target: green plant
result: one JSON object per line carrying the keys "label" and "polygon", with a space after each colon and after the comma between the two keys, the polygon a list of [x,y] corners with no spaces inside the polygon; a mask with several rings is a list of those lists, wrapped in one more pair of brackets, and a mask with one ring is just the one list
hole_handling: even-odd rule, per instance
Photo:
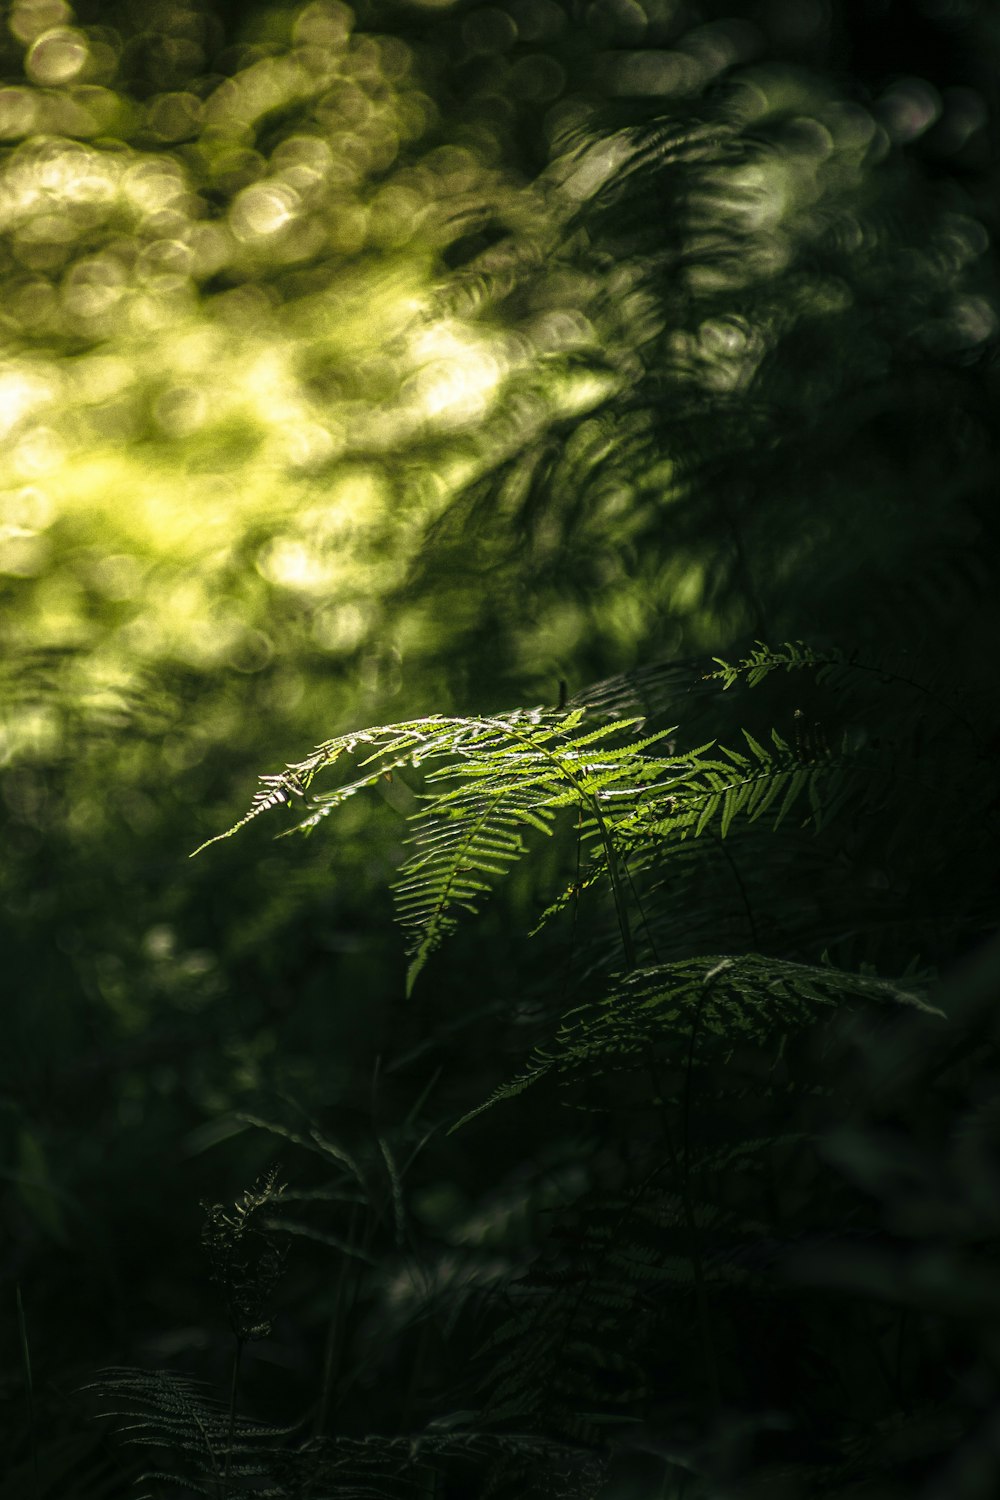
{"label": "green plant", "polygon": [[[3,367],[0,371],[0,779],[5,1035],[0,1135],[4,1270],[28,1312],[10,1320],[0,1385],[13,1417],[0,1500],[118,1500],[136,1467],[160,1500],[185,1494],[614,1500],[994,1500],[997,1476],[996,969],[996,504],[995,24],[986,6],[924,4],[892,26],[857,4],[641,0],[395,1],[76,7],[17,1],[0,36]],[[313,741],[319,724],[335,739],[261,784],[251,829],[188,866],[186,848],[226,825],[234,786]],[[76,1424],[70,1390],[109,1364],[103,1405],[147,1452]],[[236,1204],[210,1211],[218,1316],[188,1207],[233,1192]],[[311,845],[254,843],[285,818],[312,827]],[[271,1203],[270,1150],[290,1186]]]}
{"label": "green plant", "polygon": [[[549,1122],[556,1099],[583,1121],[601,1160],[535,1220],[528,1261],[513,1256],[460,1297],[417,1293],[418,1381],[429,1335],[447,1340],[466,1322],[476,1331],[474,1405],[459,1414],[432,1408],[409,1438],[405,1464],[395,1435],[319,1435],[302,1445],[289,1430],[259,1429],[267,1453],[254,1470],[230,1402],[220,1493],[255,1472],[276,1496],[394,1495],[396,1481],[430,1485],[429,1493],[582,1493],[603,1474],[659,1462],[665,1491],[686,1471],[696,1495],[832,1493],[863,1481],[889,1497],[916,1458],[944,1462],[962,1403],[924,1373],[941,1317],[919,1294],[888,1307],[881,1261],[890,1193],[868,1116],[879,1089],[849,1082],[858,1045],[876,1072],[894,1055],[944,1059],[930,1090],[943,1119],[970,1049],[957,1022],[927,998],[934,970],[979,937],[990,823],[945,776],[960,744],[979,737],[952,685],[939,691],[907,671],[795,642],[773,650],[759,644],[739,662],[674,664],[601,684],[562,709],[521,710],[474,719],[438,716],[343,734],[262,783],[248,814],[230,833],[286,804],[298,809],[297,829],[314,834],[362,791],[419,777],[424,790],[405,787],[411,846],[394,889],[408,953],[407,997],[432,954],[493,891],[554,845],[576,870],[544,907],[536,938],[542,958],[568,923],[575,966],[569,1005],[542,1013],[542,1034],[522,1072],[466,1106],[450,1129],[487,1129],[493,1110]],[[916,788],[940,797],[933,814],[961,845],[961,861],[944,837],[925,857],[922,877],[933,892],[962,873],[969,895],[929,945],[910,891],[873,911],[870,891],[843,871],[866,859],[874,838],[886,860],[906,855],[908,803]],[[397,1250],[409,1243],[409,1284],[429,1288],[452,1252],[409,1218],[404,1177],[390,1171]],[[377,1216],[359,1241],[355,1208],[349,1240],[317,1234],[352,1272],[353,1315],[377,1304]],[[371,1203],[371,1176],[346,1146],[247,1117],[338,1166],[340,1187]],[[741,897],[730,951],[701,948],[701,925],[674,911],[678,893],[705,902],[716,934],[734,889]],[[683,724],[685,707],[696,721],[749,717],[737,749],[701,739]],[[185,1394],[190,1449],[217,1455],[225,1419],[195,1413]],[[875,1361],[861,1427],[845,1397],[863,1360]],[[828,921],[799,911],[790,895],[805,870]],[[842,1266],[855,1266],[859,1295],[841,1305]],[[758,720],[771,711],[792,718],[789,729],[760,732]],[[149,1432],[155,1425],[156,1384],[144,1386]],[[269,1197],[273,1176],[244,1203],[253,1212]],[[238,1222],[213,1210],[227,1247]],[[342,785],[323,789],[319,778],[347,766]],[[881,1104],[909,1103],[897,1079]],[[350,1322],[337,1312],[332,1337],[344,1339]],[[800,1384],[805,1360],[815,1389]]]}

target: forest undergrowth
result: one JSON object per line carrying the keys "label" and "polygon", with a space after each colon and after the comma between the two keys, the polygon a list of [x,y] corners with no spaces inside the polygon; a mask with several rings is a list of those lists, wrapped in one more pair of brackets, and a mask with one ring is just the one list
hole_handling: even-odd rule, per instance
{"label": "forest undergrowth", "polygon": [[0,1500],[501,1500],[993,1500],[1000,1491],[1000,1209],[996,408],[996,25],[984,6],[899,6],[612,3],[304,4],[77,7],[17,0],[0,43],[0,320],[11,350],[0,363],[0,782],[9,822],[0,869],[10,1028],[0,1065],[1,1401],[10,1426]]}
{"label": "forest undergrowth", "polygon": [[[102,1399],[133,1444],[165,1447],[174,1464],[146,1478],[208,1495],[585,1494],[926,1495],[985,1492],[992,1465],[987,1302],[995,1274],[994,995],[1000,954],[990,935],[996,812],[954,781],[955,763],[989,763],[967,694],[863,657],[791,643],[737,660],[679,664],[605,681],[580,704],[467,719],[440,716],[343,734],[261,783],[244,825],[291,808],[297,831],[333,831],[342,806],[383,783],[406,790],[411,833],[393,894],[410,961],[407,992],[434,988],[439,949],[522,859],[554,873],[547,843],[561,846],[564,870],[535,931],[555,933],[525,995],[482,1011],[471,973],[462,1029],[519,1033],[520,1067],[454,1119],[432,1108],[440,1064],[402,1122],[380,1122],[375,1078],[368,1129],[351,1146],[287,1104],[284,1115],[243,1117],[279,1144],[291,1191],[272,1166],[231,1208],[207,1207],[203,1239],[234,1342],[230,1402],[174,1372],[110,1369],[97,1380]],[[322,1383],[308,1416],[284,1427],[245,1414],[240,1373],[248,1345],[269,1336],[286,1255],[302,1243],[339,1264]],[[535,1149],[520,1165],[516,1227],[500,1212],[434,1234],[434,1208],[412,1183],[455,1133],[478,1132],[485,1161],[509,1132]],[[403,1380],[406,1433],[343,1430],[337,1413],[384,1373]],[[423,1048],[446,1054],[456,1021],[430,1008]],[[737,732],[699,744],[705,722]]]}

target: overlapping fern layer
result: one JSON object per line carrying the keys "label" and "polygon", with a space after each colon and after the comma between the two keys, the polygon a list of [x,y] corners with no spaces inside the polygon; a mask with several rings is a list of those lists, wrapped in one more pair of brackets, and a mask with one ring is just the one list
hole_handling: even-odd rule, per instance
{"label": "overlapping fern layer", "polygon": [[[925,191],[865,111],[780,68],[653,116],[645,106],[566,115],[557,159],[539,181],[537,229],[490,245],[443,282],[439,311],[494,319],[523,336],[569,297],[565,378],[581,373],[581,415],[547,416],[544,368],[500,396],[470,482],[435,519],[379,618],[448,610],[476,620],[439,670],[455,701],[474,703],[488,662],[490,702],[523,667],[516,642],[531,610],[577,645],[531,666],[540,682],[591,682],[558,707],[417,717],[337,734],[301,760],[265,777],[237,832],[281,819],[328,841],[336,881],[338,817],[356,797],[383,795],[397,824],[398,983],[365,1119],[310,1119],[287,1097],[256,1102],[241,1118],[281,1147],[287,1189],[243,1236],[239,1213],[209,1212],[235,1345],[228,1399],[171,1374],[113,1370],[103,1404],[148,1452],[149,1492],[289,1500],[491,1500],[495,1496],[609,1500],[991,1500],[1000,1490],[996,1435],[1000,1220],[997,891],[996,534],[988,392],[978,370],[990,290],[969,205]],[[279,1311],[270,1373],[283,1370],[277,1242],[308,1282],[314,1395],[287,1420],[267,1420],[284,1386],[243,1357],[266,1284]],[[386,1118],[383,1076],[412,1085],[406,1107]],[[465,1142],[477,1181],[457,1180],[455,1142]],[[694,54],[736,43],[710,30],[691,40]],[[730,661],[690,656],[752,639]],[[595,683],[655,643],[652,660]]]}
{"label": "overlapping fern layer", "polygon": [[[395,900],[409,962],[406,993],[433,987],[441,947],[495,890],[539,863],[555,892],[537,890],[539,964],[555,963],[563,1002],[537,1012],[534,1050],[486,1096],[468,1100],[450,1128],[553,1133],[553,1108],[580,1122],[571,1152],[578,1166],[547,1196],[541,1178],[519,1190],[529,1232],[520,1252],[504,1231],[492,1259],[481,1250],[483,1228],[437,1244],[410,1193],[408,1174],[429,1139],[417,1109],[400,1128],[349,1148],[317,1127],[254,1117],[296,1154],[322,1163],[319,1187],[279,1197],[269,1177],[229,1213],[209,1211],[213,1265],[227,1267],[226,1306],[248,1309],[238,1328],[231,1408],[176,1376],[114,1370],[102,1382],[135,1441],[170,1452],[148,1477],[222,1500],[245,1491],[277,1498],[608,1494],[619,1481],[697,1495],[904,1495],[912,1472],[974,1460],[968,1398],[934,1360],[978,1358],[970,1315],[995,1297],[997,1115],[980,1089],[996,1070],[981,1061],[997,1023],[983,1003],[1000,963],[990,949],[964,985],[935,986],[934,967],[979,944],[990,929],[996,811],[954,768],[980,765],[984,732],[955,683],[940,688],[907,666],[795,643],[756,646],[742,660],[674,663],[601,683],[565,706],[470,718],[436,716],[342,734],[262,783],[243,825],[292,804],[300,831],[335,830],[340,807],[387,782],[411,809]],[[239,1354],[281,1269],[273,1242],[306,1237],[330,1253],[339,1284],[318,1411],[297,1427],[254,1422],[238,1410]],[[336,1433],[328,1422],[345,1379],[368,1378],[406,1349],[423,1386],[422,1419],[400,1432]],[[294,1200],[333,1213],[340,1231],[291,1217]],[[344,1374],[351,1339],[366,1376]],[[461,1376],[448,1363],[460,1349],[471,1364]],[[346,1313],[346,1286],[368,1324]],[[965,1097],[971,1057],[981,1086]]]}

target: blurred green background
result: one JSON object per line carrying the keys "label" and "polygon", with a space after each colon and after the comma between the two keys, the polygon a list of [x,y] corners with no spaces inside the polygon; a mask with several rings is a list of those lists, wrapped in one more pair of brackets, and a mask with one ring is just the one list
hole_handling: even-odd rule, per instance
{"label": "blurred green background", "polygon": [[[796,636],[955,664],[982,685],[995,658],[996,105],[1000,20],[989,4],[629,0],[259,5],[14,0],[0,28],[0,690],[4,1035],[0,1058],[3,1383],[22,1456],[22,1387],[12,1287],[21,1284],[41,1406],[65,1414],[73,1388],[102,1361],[212,1356],[213,1305],[198,1251],[199,1199],[229,1195],[273,1155],[273,1143],[232,1114],[264,1096],[348,1122],[367,1108],[378,1057],[385,1115],[401,1120],[434,1079],[440,1116],[476,1102],[506,1030],[462,1031],[462,1016],[519,995],[530,1009],[538,959],[512,939],[536,914],[547,871],[535,865],[403,1006],[404,959],[385,889],[403,853],[405,786],[344,808],[331,837],[271,844],[267,820],[189,863],[188,853],[243,812],[258,772],[278,769],[333,732],[411,715],[555,702],[614,671]],[[427,1223],[458,1221],[484,1189],[473,1146],[455,1138],[422,1188]],[[317,1292],[307,1276],[297,1290],[302,1336],[285,1373],[305,1387],[316,1356]],[[573,1144],[557,1138],[546,1171],[572,1170]]]}

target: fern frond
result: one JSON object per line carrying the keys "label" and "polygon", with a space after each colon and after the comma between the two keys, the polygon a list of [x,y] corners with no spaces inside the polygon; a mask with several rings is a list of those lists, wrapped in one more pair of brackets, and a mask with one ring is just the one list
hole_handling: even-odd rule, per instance
{"label": "fern frond", "polygon": [[[647,1394],[650,1365],[658,1362],[663,1333],[668,1328],[673,1363],[683,1369],[682,1382],[691,1380],[685,1360],[697,1338],[697,1284],[710,1285],[718,1298],[758,1280],[755,1263],[765,1258],[760,1248],[765,1226],[691,1193],[660,1185],[658,1170],[618,1192],[594,1192],[572,1206],[552,1227],[543,1255],[507,1290],[506,1314],[479,1352],[485,1368],[486,1412],[491,1421],[527,1422],[579,1440],[595,1441],[612,1424],[632,1421]],[[697,1271],[692,1256],[692,1233],[706,1243]]]}
{"label": "fern frond", "polygon": [[802,763],[803,748],[791,745],[776,729],[771,731],[772,749],[764,746],[746,730],[742,731],[749,755],[742,750],[701,745],[682,755],[657,758],[646,783],[630,790],[599,793],[604,819],[604,839],[597,840],[598,828],[594,818],[583,821],[583,838],[592,845],[587,868],[544,910],[535,927],[536,932],[585,890],[609,878],[609,851],[627,861],[633,878],[643,870],[661,864],[691,840],[701,842],[697,857],[702,857],[708,839],[727,839],[736,823],[753,824],[766,817],[772,835],[797,813],[801,827],[817,833],[844,810],[868,768],[845,748],[838,756],[824,750],[813,763]]}
{"label": "fern frond", "polygon": [[158,1478],[201,1494],[218,1494],[228,1450],[231,1454],[229,1473],[254,1480],[254,1493],[269,1493],[260,1484],[269,1478],[275,1456],[294,1428],[256,1422],[239,1417],[233,1420],[225,1404],[214,1396],[205,1384],[172,1371],[150,1371],[127,1367],[106,1368],[83,1390],[95,1392],[108,1405],[97,1415],[114,1421],[120,1441],[149,1450],[167,1450],[183,1465],[183,1473],[148,1470],[140,1477],[142,1482]]}
{"label": "fern frond", "polygon": [[485,791],[479,786],[460,789],[447,798],[426,798],[431,805],[418,819],[410,842],[417,850],[405,863],[394,889],[401,924],[412,936],[412,958],[407,972],[406,991],[409,995],[428,957],[457,925],[457,911],[476,913],[479,901],[490,893],[489,877],[500,877],[527,851],[521,831],[528,826],[547,833],[555,811],[539,802],[536,788],[492,785]]}
{"label": "fern frond", "polygon": [[519,710],[485,719],[431,718],[355,732],[324,743],[307,759],[278,776],[265,779],[246,816],[221,837],[227,837],[275,805],[274,788],[283,793],[289,775],[303,796],[317,774],[360,749],[369,751],[359,768],[363,772],[336,789],[315,796],[299,829],[309,831],[345,801],[399,767],[430,768],[426,779],[433,790],[423,794],[411,842],[414,847],[394,888],[401,923],[408,935],[408,994],[427,959],[455,927],[460,912],[475,912],[492,887],[526,851],[526,832],[548,834],[560,810],[574,807],[587,810],[601,830],[606,806],[618,818],[637,807],[679,762],[650,753],[669,730],[620,743],[638,721],[628,718],[581,730],[586,711],[580,707],[567,711]]}
{"label": "fern frond", "polygon": [[644,1065],[651,1047],[674,1047],[676,1060],[699,1061],[711,1043],[724,1059],[741,1043],[759,1044],[771,1036],[801,1029],[840,1007],[853,1004],[907,1005],[937,1016],[941,1014],[915,994],[880,978],[752,955],[699,957],[641,969],[620,977],[604,1000],[568,1014],[550,1048],[536,1051],[525,1072],[500,1087],[484,1102],[451,1127],[457,1129],[497,1102],[515,1097],[551,1073],[564,1080],[599,1077],[607,1072]]}
{"label": "fern frond", "polygon": [[210,1259],[210,1278],[220,1286],[232,1331],[240,1344],[267,1336],[271,1324],[263,1314],[266,1303],[284,1269],[287,1245],[274,1237],[275,1221],[264,1212],[280,1198],[284,1188],[276,1185],[277,1169],[271,1169],[240,1196],[230,1210],[219,1204],[204,1204],[205,1216],[201,1239]]}
{"label": "fern frond", "polygon": [[464,1426],[471,1413],[459,1412],[412,1434],[326,1439],[285,1454],[280,1467],[281,1495],[309,1495],[316,1500],[404,1500],[427,1493],[427,1477],[459,1475],[474,1482],[472,1487],[461,1492],[510,1497],[545,1496],[552,1500],[589,1500],[596,1495],[607,1461],[585,1448],[528,1431],[485,1431]]}
{"label": "fern frond", "polygon": [[751,688],[757,686],[774,672],[781,670],[787,672],[809,668],[821,672],[845,663],[846,656],[838,651],[817,652],[802,641],[785,642],[781,648],[773,648],[758,640],[748,655],[732,664],[721,658],[713,658],[717,670],[705,674],[707,680],[721,681],[724,690],[728,690],[743,678]]}
{"label": "fern frond", "polygon": [[227,830],[206,841],[191,853],[193,858],[212,845],[234,835],[259,816],[289,801],[291,795],[305,795],[315,774],[360,749],[374,747],[374,753],[361,765],[375,767],[336,792],[326,794],[299,827],[310,828],[357,791],[371,786],[398,767],[433,757],[442,741],[450,746],[453,738],[468,721],[430,716],[410,723],[376,727],[340,736],[325,742],[302,762],[287,765],[281,773],[263,773],[247,813]]}
{"label": "fern frond", "polygon": [[[348,799],[404,766],[424,773],[406,859],[393,888],[409,961],[405,991],[410,994],[426,962],[466,914],[475,913],[529,849],[531,835],[551,835],[563,810],[575,811],[586,858],[571,884],[544,911],[540,927],[593,885],[610,887],[622,950],[628,965],[661,957],[653,940],[661,916],[641,908],[648,953],[639,955],[628,912],[642,882],[657,874],[685,843],[698,844],[713,865],[712,846],[755,824],[819,834],[848,814],[836,858],[891,860],[903,871],[909,862],[906,826],[898,822],[880,850],[866,853],[864,823],[891,804],[903,782],[921,807],[922,840],[933,841],[933,824],[954,816],[946,800],[948,737],[924,721],[928,689],[905,674],[890,672],[877,691],[893,693],[892,734],[875,733],[880,702],[872,703],[875,668],[841,652],[792,641],[774,649],[761,643],[733,665],[717,658],[715,670],[697,670],[691,662],[670,667],[663,683],[642,668],[640,686],[724,690],[739,683],[756,692],[774,673],[803,672],[832,695],[833,722],[824,708],[796,709],[789,727],[743,728],[739,742],[715,739],[678,751],[675,727],[643,733],[646,717],[614,715],[595,727],[592,721],[628,702],[628,676],[563,710],[532,709],[479,718],[431,717],[351,732],[326,742],[303,761],[264,779],[247,814],[223,838],[296,793],[309,800],[297,830],[309,832]],[[316,776],[350,759],[354,769],[340,786],[309,795]],[[753,948],[760,945],[741,876],[731,860],[726,885],[738,888]],[[849,913],[843,934],[858,930],[859,913]]]}
{"label": "fern frond", "polygon": [[952,722],[960,724],[978,739],[977,729],[965,713],[952,677],[938,681],[925,656],[917,671],[907,654],[884,654],[867,660],[859,648],[849,652],[828,645],[819,650],[799,640],[785,642],[779,647],[772,647],[759,640],[747,655],[734,662],[713,658],[717,670],[705,673],[705,680],[721,682],[724,692],[742,680],[752,689],[777,672],[810,671],[818,685],[842,694],[866,678],[875,678],[880,687],[902,689],[916,701],[930,702]]}

